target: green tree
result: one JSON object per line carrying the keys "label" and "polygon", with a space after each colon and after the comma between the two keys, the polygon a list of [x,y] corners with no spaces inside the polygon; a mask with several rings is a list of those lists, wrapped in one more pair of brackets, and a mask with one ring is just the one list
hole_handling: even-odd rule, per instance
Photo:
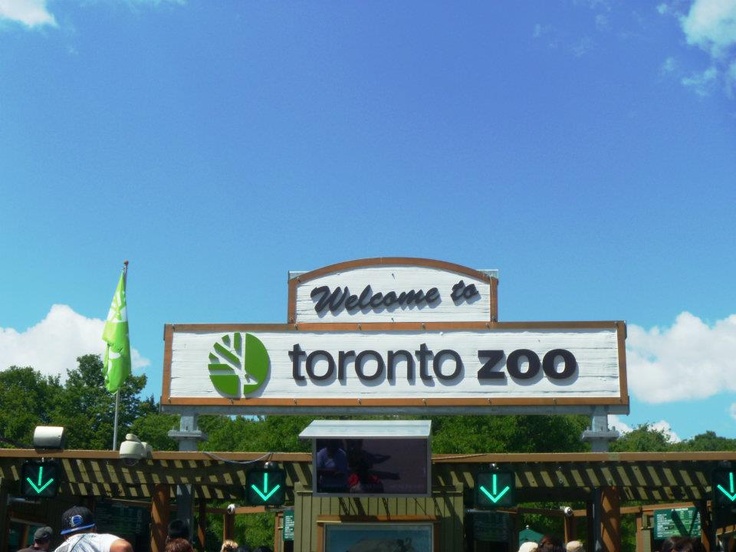
{"label": "green tree", "polygon": [[31,445],[35,427],[39,425],[51,425],[53,421],[52,411],[63,391],[58,377],[45,376],[30,367],[21,367],[13,366],[0,373],[0,422],[1,434],[0,447],[23,447]]}
{"label": "green tree", "polygon": [[311,443],[298,438],[299,433],[314,419],[306,416],[272,416],[251,418],[239,416],[232,418],[221,416],[204,416],[199,418],[199,426],[208,436],[208,440],[200,444],[200,450],[278,452],[306,452],[311,450]]}
{"label": "green tree", "polygon": [[508,416],[443,416],[433,418],[433,427],[432,448],[434,453],[497,453],[574,452],[584,451],[588,448],[580,438],[589,421],[585,416],[511,415]]}
{"label": "green tree", "polygon": [[613,452],[662,452],[672,450],[672,445],[667,434],[664,431],[655,429],[650,424],[644,424],[625,434],[611,444],[609,448]]}
{"label": "green tree", "polygon": [[155,402],[153,396],[149,398],[140,402],[139,407],[140,409],[138,417],[134,419],[130,427],[130,431],[144,441],[151,445],[154,451],[159,450],[164,450],[171,451],[178,450],[178,445],[177,441],[168,436],[169,431],[174,430],[178,430],[180,425],[180,415],[160,413],[159,404]]}
{"label": "green tree", "polygon": [[731,451],[736,450],[736,439],[731,439],[717,436],[714,431],[706,431],[705,433],[699,434],[690,439],[673,445],[673,449],[683,451]]}
{"label": "green tree", "polygon": [[[113,438],[115,395],[109,393],[104,386],[103,365],[99,355],[88,354],[78,358],[78,367],[69,370],[63,393],[55,404],[52,415],[54,422],[67,428],[67,449],[111,449]],[[129,376],[120,390],[120,402],[118,418],[118,436],[124,436],[130,429],[135,420],[145,414],[146,408],[137,397],[145,386],[146,376]]]}

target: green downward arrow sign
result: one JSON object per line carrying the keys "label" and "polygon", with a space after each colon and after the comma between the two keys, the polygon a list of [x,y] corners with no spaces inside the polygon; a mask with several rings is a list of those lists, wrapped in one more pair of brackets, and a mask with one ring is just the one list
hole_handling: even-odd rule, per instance
{"label": "green downward arrow sign", "polygon": [[718,490],[724,495],[732,502],[736,501],[736,490],[734,487],[734,476],[733,472],[729,472],[729,489],[728,491],[720,484],[717,485]]}
{"label": "green downward arrow sign", "polygon": [[45,489],[54,482],[54,477],[49,478],[44,484],[43,477],[43,466],[39,466],[37,483],[32,481],[30,477],[27,477],[26,480],[30,486],[34,489],[37,494],[41,494],[44,489]]}
{"label": "green downward arrow sign", "polygon": [[252,484],[251,487],[263,500],[265,502],[276,492],[277,492],[281,485],[279,484],[274,485],[269,492],[268,471],[263,472],[263,490],[259,489],[255,484]]}
{"label": "green downward arrow sign", "polygon": [[485,486],[480,486],[480,490],[494,503],[496,503],[510,490],[510,486],[506,486],[499,491],[498,488],[498,475],[493,473],[492,478],[492,492],[485,488]]}

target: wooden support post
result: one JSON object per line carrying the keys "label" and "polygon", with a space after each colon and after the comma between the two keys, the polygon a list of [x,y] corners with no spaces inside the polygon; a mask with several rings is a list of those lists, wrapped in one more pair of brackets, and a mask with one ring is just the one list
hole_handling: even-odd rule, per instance
{"label": "wooden support post", "polygon": [[274,530],[274,552],[281,552],[282,545],[283,541],[283,537],[282,532],[283,531],[284,519],[283,512],[278,512],[275,517]]}
{"label": "wooden support post", "polygon": [[603,487],[601,491],[601,536],[602,552],[617,552],[621,550],[621,530],[620,507],[620,499],[617,487]]}
{"label": "wooden support post", "polygon": [[223,534],[222,538],[223,542],[229,539],[233,539],[234,533],[234,527],[235,515],[233,514],[225,513],[223,517]]}
{"label": "wooden support post", "polygon": [[576,534],[575,519],[574,515],[563,515],[564,525],[564,541],[567,542],[574,540],[576,540]]}
{"label": "wooden support post", "polygon": [[645,550],[644,536],[643,527],[643,512],[636,513],[636,550],[641,551]]}
{"label": "wooden support post", "polygon": [[169,486],[165,484],[156,484],[152,497],[151,526],[151,541],[150,548],[151,552],[162,552],[164,551],[168,530],[170,506],[170,499]]}
{"label": "wooden support post", "polygon": [[198,512],[197,534],[197,538],[199,545],[198,550],[205,550],[205,539],[207,523],[207,505],[205,499],[204,501],[200,496]]}
{"label": "wooden support post", "polygon": [[695,504],[698,509],[698,513],[701,521],[701,532],[700,537],[704,552],[709,552],[717,550],[717,543],[714,542],[715,534],[711,520],[707,500],[702,500]]}

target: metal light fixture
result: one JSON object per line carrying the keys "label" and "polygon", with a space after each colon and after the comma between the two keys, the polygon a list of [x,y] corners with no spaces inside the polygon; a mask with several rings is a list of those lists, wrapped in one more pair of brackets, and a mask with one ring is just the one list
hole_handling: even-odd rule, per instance
{"label": "metal light fixture", "polygon": [[149,459],[152,457],[152,447],[147,443],[141,441],[135,434],[127,434],[125,441],[121,443],[119,450],[120,457],[127,466],[135,466],[140,460]]}
{"label": "metal light fixture", "polygon": [[66,437],[65,428],[60,426],[36,426],[33,437],[33,446],[37,449],[48,449],[61,450],[65,448]]}

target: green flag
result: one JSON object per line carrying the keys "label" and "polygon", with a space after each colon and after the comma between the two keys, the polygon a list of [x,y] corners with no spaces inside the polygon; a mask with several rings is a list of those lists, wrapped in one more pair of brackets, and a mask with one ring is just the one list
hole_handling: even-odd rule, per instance
{"label": "green flag", "polygon": [[107,390],[113,394],[117,391],[131,372],[131,357],[127,313],[126,290],[126,271],[124,270],[120,277],[110,308],[104,328],[102,338],[107,343],[104,358],[103,371]]}

